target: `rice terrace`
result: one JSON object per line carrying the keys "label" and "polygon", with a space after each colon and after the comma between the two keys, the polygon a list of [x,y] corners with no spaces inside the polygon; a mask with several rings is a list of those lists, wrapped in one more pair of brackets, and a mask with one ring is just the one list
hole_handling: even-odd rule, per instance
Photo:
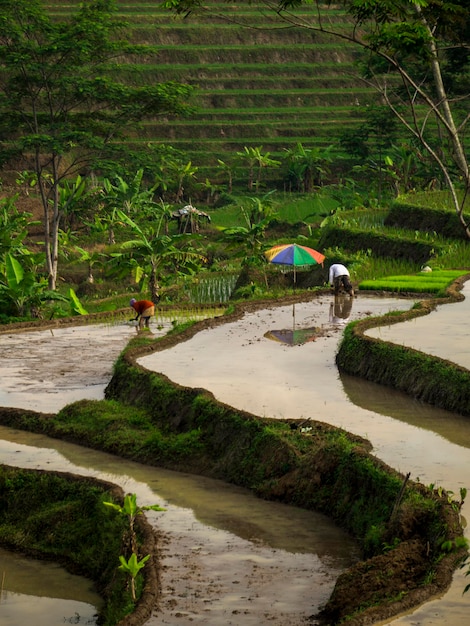
{"label": "rice terrace", "polygon": [[470,9],[466,0],[326,3],[289,0],[277,3],[168,0],[161,2],[0,0],[0,564],[0,622],[53,626],[67,622],[110,626],[271,625],[467,624],[469,589],[467,472],[470,459],[470,363],[467,355],[470,260],[468,132]]}

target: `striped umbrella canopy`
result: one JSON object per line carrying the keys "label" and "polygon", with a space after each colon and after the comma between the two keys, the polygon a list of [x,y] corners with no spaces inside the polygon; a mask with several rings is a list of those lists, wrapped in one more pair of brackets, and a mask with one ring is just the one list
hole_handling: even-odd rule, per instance
{"label": "striped umbrella canopy", "polygon": [[297,269],[306,269],[311,266],[323,263],[326,256],[312,248],[293,243],[295,244],[284,244],[275,246],[264,252],[265,256],[270,263],[277,264],[285,266],[292,267],[294,271],[294,283]]}

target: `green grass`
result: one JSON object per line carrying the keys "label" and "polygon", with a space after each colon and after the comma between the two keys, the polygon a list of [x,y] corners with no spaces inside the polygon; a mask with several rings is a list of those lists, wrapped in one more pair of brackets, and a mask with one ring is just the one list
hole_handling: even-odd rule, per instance
{"label": "green grass", "polygon": [[382,278],[362,281],[359,285],[359,290],[376,290],[398,292],[430,293],[435,294],[443,293],[446,288],[457,278],[468,273],[464,270],[439,270],[431,272],[422,272],[412,275],[402,275],[386,276]]}
{"label": "green grass", "polygon": [[[330,196],[318,194],[305,195],[276,193],[272,198],[273,207],[279,214],[278,220],[289,224],[320,222],[324,216],[336,207],[337,201]],[[210,213],[213,227],[220,229],[242,226],[247,227],[242,208],[250,208],[249,198],[242,196],[240,201],[223,207],[211,210]]]}
{"label": "green grass", "polygon": [[[422,191],[401,195],[399,199],[402,202],[407,203],[421,207],[425,207],[454,212],[455,210],[450,192],[446,190],[440,191]],[[470,211],[470,198],[467,197],[465,205],[465,209]],[[459,191],[458,195],[461,201],[463,192]]]}

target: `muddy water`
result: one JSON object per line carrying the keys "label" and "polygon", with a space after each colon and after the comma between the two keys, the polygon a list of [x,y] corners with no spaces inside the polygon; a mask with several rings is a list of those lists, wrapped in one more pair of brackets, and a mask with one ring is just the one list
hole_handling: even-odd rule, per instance
{"label": "muddy water", "polygon": [[[321,337],[300,347],[284,345],[266,339],[265,334],[274,328],[285,328],[294,321],[291,308],[284,307],[245,316],[244,320],[201,334],[169,351],[148,356],[140,360],[145,367],[162,372],[176,382],[191,386],[205,387],[223,402],[262,415],[318,419],[368,438],[374,446],[374,453],[390,465],[424,483],[439,485],[458,494],[461,487],[470,487],[468,475],[470,464],[470,420],[451,415],[363,381],[339,377],[334,361],[338,338],[328,313],[331,303],[327,297],[311,303],[295,306],[295,323],[304,326],[318,326],[331,329],[330,337]],[[461,595],[467,581],[460,571],[455,574],[451,589],[438,600],[428,603],[411,614],[390,622],[394,624],[451,624],[455,626],[467,626],[470,597]],[[441,335],[441,355],[451,360],[456,347],[465,341],[467,325],[458,322],[454,324],[452,316],[462,306],[467,308],[469,303],[467,286],[463,294],[468,296],[464,302],[442,307],[442,314],[448,311],[446,319],[453,336]],[[378,314],[388,310],[409,308],[412,302],[398,302],[392,299],[375,299],[359,296],[353,303],[351,318]],[[426,318],[429,334],[442,327],[442,318],[432,313]],[[465,518],[470,515],[468,500],[462,511]],[[400,325],[396,325],[394,331],[399,332]]]}
{"label": "muddy water", "polygon": [[[68,471],[95,476],[122,486],[125,491],[136,493],[140,505],[163,504],[167,510],[163,512],[149,512],[148,517],[163,534],[162,545],[164,570],[162,574],[164,593],[162,610],[151,624],[232,624],[231,615],[244,614],[243,624],[259,624],[261,614],[272,624],[301,624],[311,610],[328,599],[338,574],[359,556],[356,545],[324,516],[280,504],[259,500],[246,490],[205,478],[182,474],[127,462],[115,457],[44,437],[0,427],[0,456],[4,463],[21,467]],[[21,578],[26,588],[27,582],[24,577],[34,576],[41,566],[32,562],[33,574],[29,573],[23,560],[15,564],[12,558],[10,564],[17,578]],[[24,626],[21,615],[19,620],[8,622],[13,626]],[[67,607],[57,600],[65,616]],[[3,626],[3,612],[0,606],[0,622]]]}
{"label": "muddy water", "polygon": [[[305,512],[279,509],[241,493],[247,500],[237,501],[239,490],[198,478],[169,474],[118,460],[95,452],[2,429],[0,459],[8,464],[87,472],[121,484],[125,490],[136,492],[142,504],[162,503],[168,507],[167,513],[150,513],[164,533],[164,607],[148,624],[170,624],[181,626],[196,623],[218,626],[232,624],[273,624],[298,626],[329,596],[336,572],[346,565],[344,549],[355,559],[354,547],[341,535],[329,535],[335,530],[324,525],[318,536],[311,537],[311,527],[319,527],[320,519],[302,521]],[[468,483],[470,421],[441,412],[374,385],[339,376],[333,360],[346,318],[332,314],[332,299],[325,297],[293,307],[280,307],[248,315],[238,322],[200,333],[191,340],[168,351],[140,360],[147,368],[161,371],[180,384],[206,387],[223,401],[258,414],[279,417],[309,417],[340,426],[370,439],[377,455],[394,467],[426,483],[436,483],[456,492]],[[458,572],[448,594],[391,623],[467,625],[469,598],[461,593],[466,582]],[[70,361],[71,335],[62,354],[53,343],[54,359],[49,369],[51,346],[38,354],[41,375],[49,384],[41,388],[41,381],[35,378],[35,409],[54,411],[61,406],[62,393],[55,393],[55,381],[63,380],[57,363]],[[116,357],[112,341],[93,342],[93,351],[85,354],[83,346],[74,363],[74,384],[90,391],[95,360],[110,371],[110,364]],[[360,296],[352,302],[352,310],[346,313],[350,319],[411,307],[413,302]],[[27,403],[29,382],[19,360],[17,377],[7,366],[8,388],[5,395],[10,406],[19,406],[23,391]],[[303,327],[318,329],[318,334],[302,345],[287,345],[264,336],[274,330],[292,331]],[[25,335],[2,355],[3,337],[0,337],[0,358],[26,350]],[[124,344],[132,329],[121,328]],[[69,401],[65,389],[63,405]]]}
{"label": "muddy water", "polygon": [[31,560],[9,552],[0,548],[0,579],[1,583],[0,600],[0,623],[4,626],[15,626],[29,624],[36,626],[61,626],[65,623],[78,624],[94,624],[96,620],[96,607],[101,605],[102,600],[92,588],[92,584],[84,578],[70,574],[57,564]]}
{"label": "muddy water", "polygon": [[[0,336],[0,406],[25,408],[45,412],[55,412],[67,404],[82,399],[103,399],[104,389],[111,376],[113,363],[130,339],[136,335],[135,327],[123,323],[71,328],[56,328],[45,331],[28,331],[20,334],[3,332]],[[80,375],[76,376],[79,368]]]}

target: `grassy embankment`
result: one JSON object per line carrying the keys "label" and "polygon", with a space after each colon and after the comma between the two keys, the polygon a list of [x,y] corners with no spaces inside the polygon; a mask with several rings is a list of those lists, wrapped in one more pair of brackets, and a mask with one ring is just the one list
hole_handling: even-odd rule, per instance
{"label": "grassy embankment", "polygon": [[[371,327],[395,323],[429,313],[439,304],[463,298],[459,290],[463,282],[470,274],[470,252],[468,244],[462,237],[462,230],[454,213],[447,208],[445,193],[424,193],[410,195],[395,202],[381,225],[360,229],[355,215],[339,224],[337,220],[323,235],[323,244],[332,246],[340,241],[353,258],[366,250],[377,259],[376,275],[370,273],[357,283],[360,291],[377,290],[398,293],[433,294],[436,298],[425,303],[419,303],[410,311],[352,323],[346,328],[336,361],[341,371],[401,390],[425,402],[465,415],[470,415],[470,374],[466,369],[444,360],[424,354],[412,349],[384,342],[364,335],[364,331]],[[403,259],[416,269],[399,275],[390,275],[381,268],[380,259]],[[420,271],[423,264],[429,265],[433,271],[428,273]],[[441,225],[445,225],[446,238],[440,234]]]}
{"label": "grassy embankment", "polygon": [[[103,598],[103,606],[98,608],[100,623],[104,626],[131,626],[127,617],[137,609],[128,588],[126,575],[118,569],[120,555],[130,556],[128,523],[124,516],[115,515],[104,505],[104,501],[122,503],[123,495],[122,490],[114,485],[93,479],[55,472],[27,470],[0,466],[0,544],[8,549],[25,553],[30,556],[59,562],[71,572],[84,576],[94,581],[97,590]],[[156,598],[158,575],[155,557],[154,536],[144,516],[139,516],[135,523],[139,549],[142,555],[152,554],[151,560],[147,561],[145,577],[140,572],[136,581],[140,602],[137,610],[142,617],[149,617],[150,613],[145,605]]]}

